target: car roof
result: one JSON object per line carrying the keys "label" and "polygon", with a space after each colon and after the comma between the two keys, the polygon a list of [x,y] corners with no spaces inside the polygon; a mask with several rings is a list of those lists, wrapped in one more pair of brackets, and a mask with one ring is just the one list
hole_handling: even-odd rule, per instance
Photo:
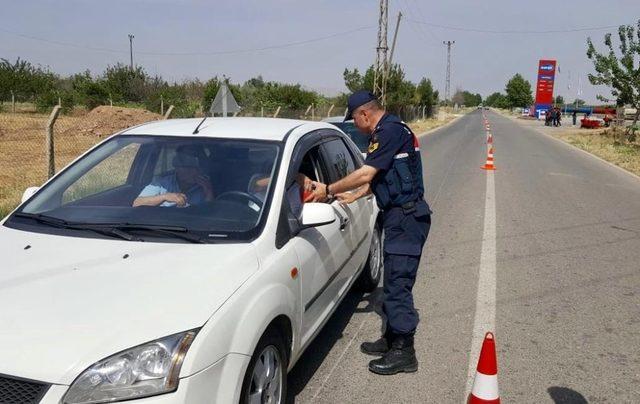
{"label": "car roof", "polygon": [[[222,138],[247,139],[254,139],[282,141],[288,133],[299,126],[306,125],[311,129],[319,127],[333,127],[325,123],[313,122],[301,120],[274,118],[232,117],[227,118],[217,117],[208,117],[202,125],[197,135]],[[131,135],[153,135],[180,136],[191,135],[203,118],[191,118],[187,119],[174,119],[154,121],[126,129],[119,134]]]}
{"label": "car roof", "polygon": [[[324,122],[335,123],[342,123],[344,120],[344,116],[331,116],[333,117],[328,117],[323,119],[322,121]],[[348,120],[347,123],[353,122],[353,120]]]}

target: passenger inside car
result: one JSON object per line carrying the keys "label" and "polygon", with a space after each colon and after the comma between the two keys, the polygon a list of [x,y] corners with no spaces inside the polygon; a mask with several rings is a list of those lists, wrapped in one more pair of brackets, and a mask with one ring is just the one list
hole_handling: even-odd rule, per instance
{"label": "passenger inside car", "polygon": [[132,207],[144,206],[185,207],[211,201],[214,197],[213,188],[208,177],[202,173],[199,159],[194,152],[186,147],[177,148],[173,161],[174,170],[153,179],[151,183],[144,188],[133,202]]}

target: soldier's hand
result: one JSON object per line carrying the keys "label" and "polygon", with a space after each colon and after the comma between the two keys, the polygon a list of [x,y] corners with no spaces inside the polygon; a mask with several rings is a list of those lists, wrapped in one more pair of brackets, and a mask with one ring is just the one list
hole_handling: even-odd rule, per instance
{"label": "soldier's hand", "polygon": [[323,183],[313,181],[312,185],[312,189],[313,195],[311,202],[325,202],[327,199],[326,188],[327,190],[327,185]]}

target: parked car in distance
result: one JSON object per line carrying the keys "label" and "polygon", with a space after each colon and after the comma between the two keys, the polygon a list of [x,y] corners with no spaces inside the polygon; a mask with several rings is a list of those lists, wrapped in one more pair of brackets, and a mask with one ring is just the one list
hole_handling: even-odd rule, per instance
{"label": "parked car in distance", "polygon": [[333,117],[325,118],[322,122],[327,122],[332,124],[336,126],[346,134],[349,136],[349,137],[356,145],[361,152],[361,153],[366,154],[367,152],[370,140],[370,136],[362,132],[355,127],[353,120],[351,120],[344,122],[344,116],[335,116]]}
{"label": "parked car in distance", "polygon": [[367,292],[377,288],[382,270],[381,230],[375,201],[371,196],[345,206],[335,201],[308,204],[302,201],[306,180],[333,182],[363,165],[362,156],[350,140],[330,123],[266,118],[206,118],[157,121],[126,129],[95,146],[40,187],[26,190],[23,203],[0,223],[0,286],[0,325],[0,402],[54,404],[88,404],[121,402],[146,404],[221,403],[285,403],[287,374],[354,284]]}

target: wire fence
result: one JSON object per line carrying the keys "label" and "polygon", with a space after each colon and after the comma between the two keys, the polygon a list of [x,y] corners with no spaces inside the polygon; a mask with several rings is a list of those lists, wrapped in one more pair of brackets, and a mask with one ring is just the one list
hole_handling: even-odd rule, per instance
{"label": "wire fence", "polygon": [[[31,103],[16,104],[15,112],[5,104],[0,113],[0,217],[4,216],[18,204],[25,189],[31,186],[39,186],[49,178],[50,172],[57,172],[83,153],[106,137],[118,131],[143,122],[162,119],[161,115],[140,109],[104,106],[90,111],[75,110],[70,114],[61,114],[51,122],[51,148],[48,142],[48,124],[51,118],[51,113],[39,113]],[[273,117],[312,120],[321,120],[330,117],[343,117],[346,111],[346,106],[326,105],[318,106],[312,105],[306,108],[296,109],[275,106],[270,108],[246,109],[239,112],[236,116]],[[408,106],[396,111],[406,122],[428,117],[425,108],[418,106]]]}

